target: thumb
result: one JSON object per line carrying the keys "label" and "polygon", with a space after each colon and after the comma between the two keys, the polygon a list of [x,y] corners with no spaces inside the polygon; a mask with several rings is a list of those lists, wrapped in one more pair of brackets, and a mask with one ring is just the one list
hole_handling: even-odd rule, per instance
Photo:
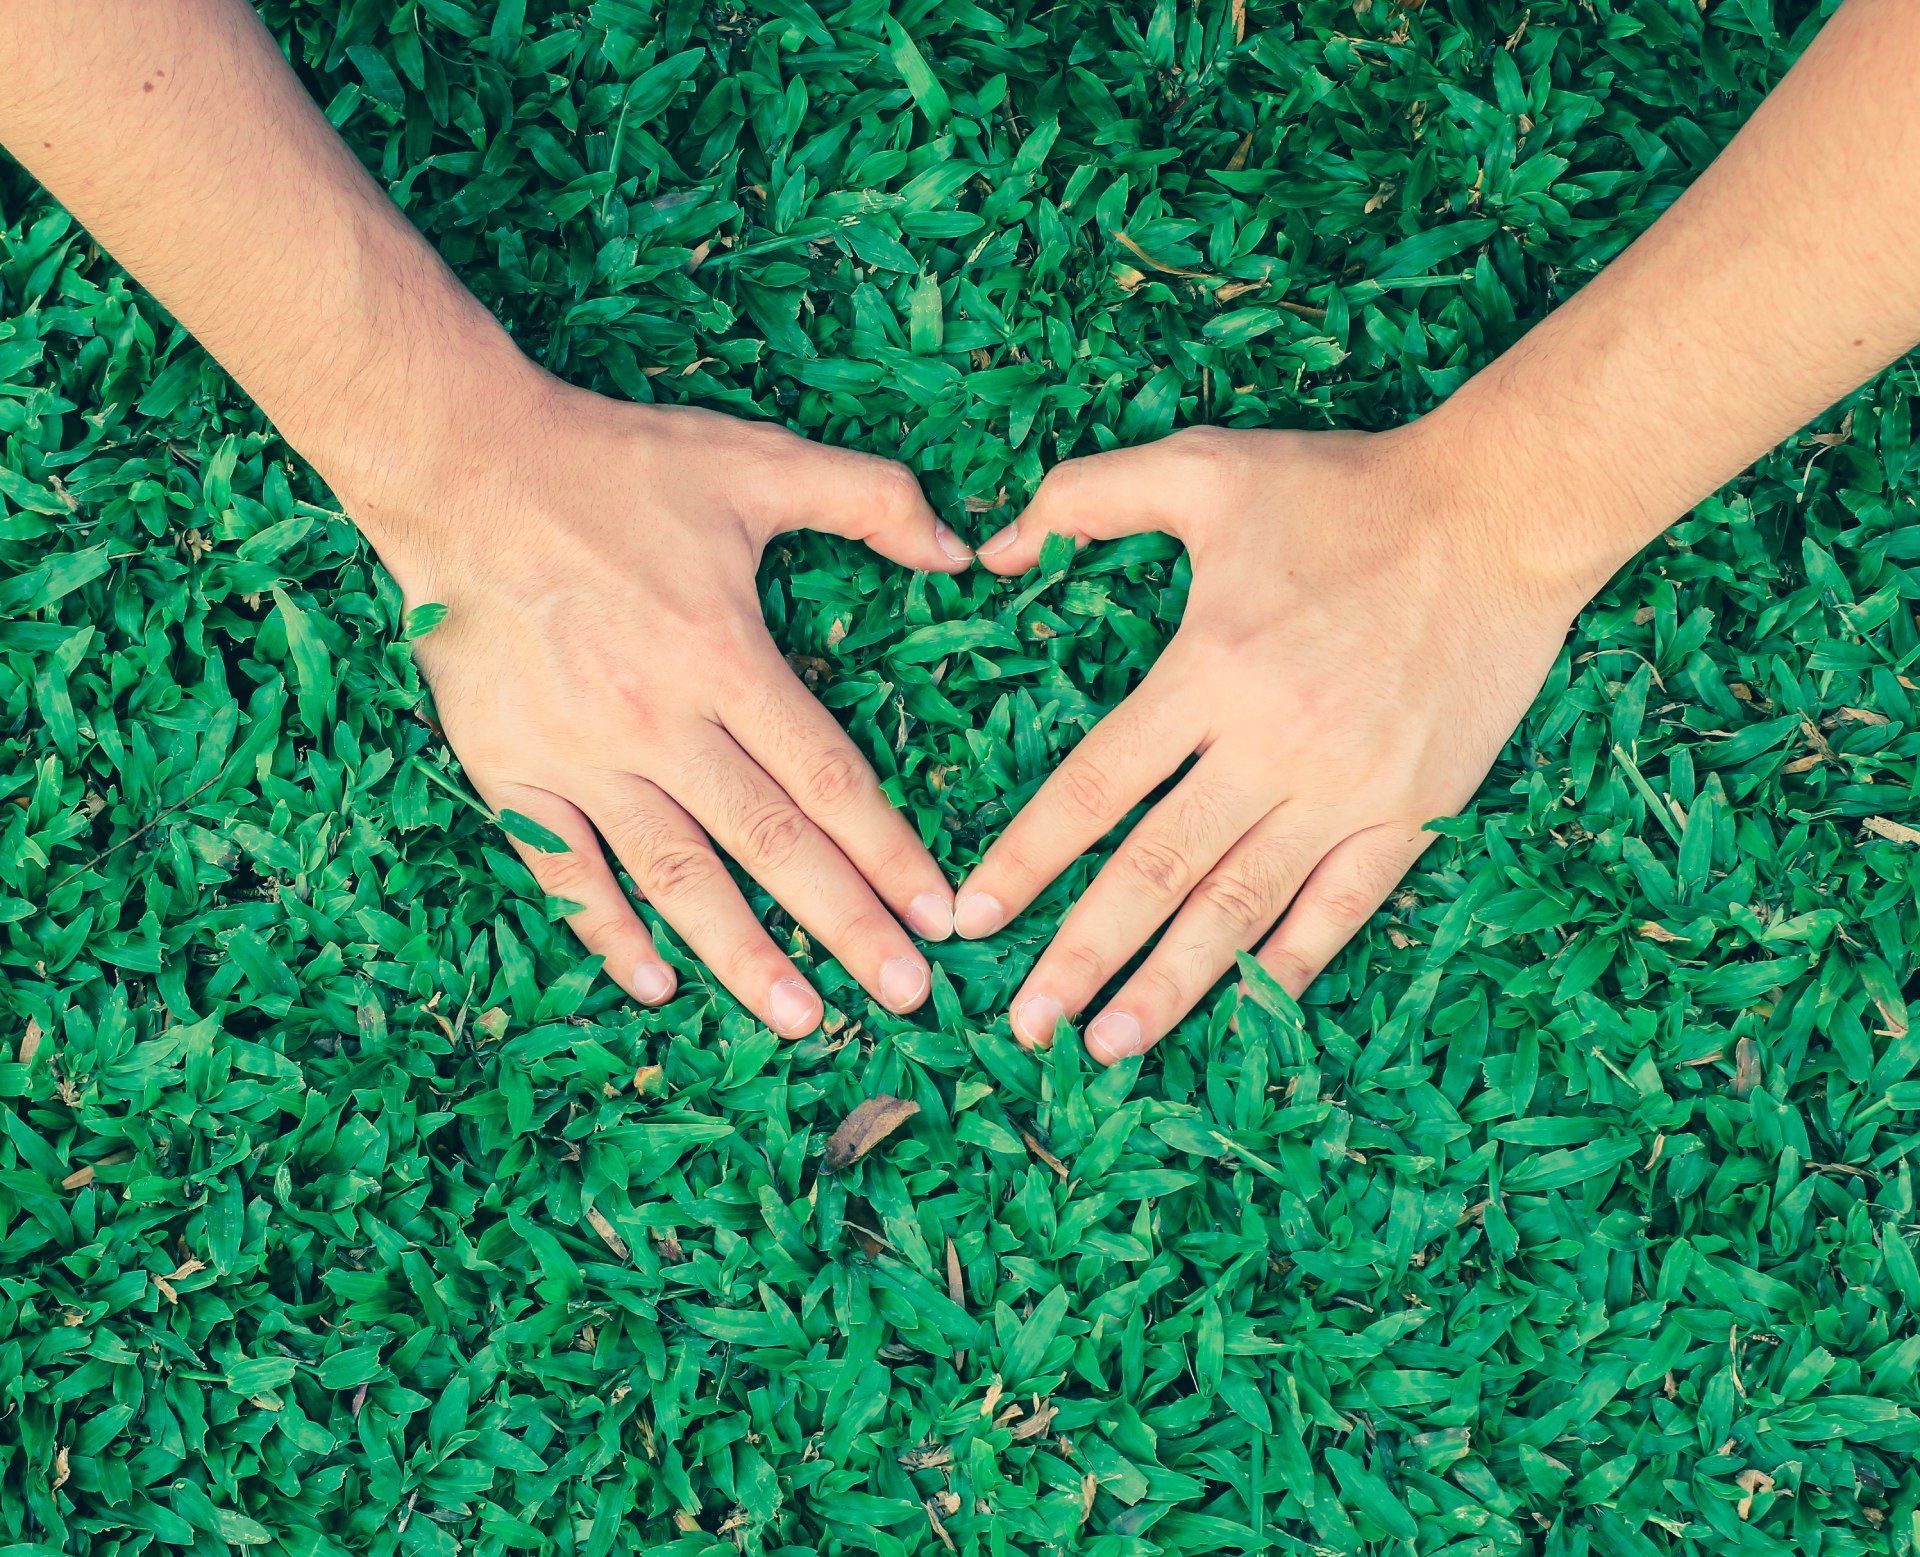
{"label": "thumb", "polygon": [[911,470],[897,462],[862,452],[801,442],[800,456],[785,462],[760,499],[771,534],[810,529],[861,541],[883,556],[909,568],[955,574],[971,564],[973,553],[954,531],[936,517]]}
{"label": "thumb", "polygon": [[1214,428],[1190,430],[1150,444],[1119,449],[1065,461],[1048,471],[1027,507],[1015,520],[980,545],[977,554],[982,566],[999,575],[1014,575],[1036,566],[1048,535],[1067,535],[1078,544],[1153,531],[1181,534],[1182,511],[1211,500],[1201,486],[1183,477],[1186,455],[1207,438],[1220,436]]}

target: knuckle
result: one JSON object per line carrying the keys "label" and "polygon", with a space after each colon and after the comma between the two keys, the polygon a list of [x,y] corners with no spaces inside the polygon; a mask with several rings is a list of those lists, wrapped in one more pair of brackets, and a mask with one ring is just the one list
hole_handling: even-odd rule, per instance
{"label": "knuckle", "polygon": [[578,900],[592,881],[592,876],[587,860],[577,850],[564,854],[539,853],[534,856],[532,870],[537,882],[549,896]]}
{"label": "knuckle", "polygon": [[1137,997],[1142,996],[1154,1009],[1165,1012],[1178,1012],[1190,999],[1185,984],[1167,967],[1153,959],[1143,964],[1135,978],[1133,994]]}
{"label": "knuckle", "polygon": [[1261,927],[1273,917],[1268,889],[1253,873],[1224,872],[1208,880],[1203,890],[1203,899],[1209,911],[1240,937],[1244,937]]}
{"label": "knuckle", "polygon": [[677,841],[658,847],[640,862],[644,888],[650,896],[660,900],[671,900],[684,897],[711,881],[720,868],[718,858],[710,848],[687,841]]}
{"label": "knuckle", "polygon": [[864,905],[846,911],[840,916],[833,941],[836,946],[849,949],[876,947],[891,938],[895,929],[892,920]]}
{"label": "knuckle", "polygon": [[777,869],[791,861],[798,850],[806,832],[806,819],[789,801],[781,800],[761,804],[746,817],[741,831],[748,863],[763,869]]}
{"label": "knuckle", "polygon": [[605,952],[610,949],[621,928],[621,921],[611,912],[601,908],[574,916],[569,922],[577,937],[590,951]]}
{"label": "knuckle", "polygon": [[1290,947],[1283,945],[1277,945],[1266,949],[1260,960],[1289,993],[1297,996],[1309,986],[1320,970],[1318,966]]}
{"label": "knuckle", "polygon": [[1151,891],[1162,896],[1179,891],[1189,880],[1189,866],[1184,856],[1171,845],[1156,839],[1135,839],[1128,842],[1118,857],[1128,871]]}
{"label": "knuckle", "polygon": [[807,774],[807,792],[818,807],[830,811],[840,810],[860,796],[865,790],[863,767],[850,752],[830,750],[817,755],[812,761]]}
{"label": "knuckle", "polygon": [[877,458],[873,475],[873,489],[877,502],[888,515],[901,515],[917,507],[922,500],[922,492],[918,479],[908,467],[898,462]]}
{"label": "knuckle", "polygon": [[1180,482],[1215,488],[1237,482],[1249,466],[1249,453],[1244,438],[1227,429],[1210,426],[1193,426],[1174,434],[1168,441],[1174,463],[1173,476]]}
{"label": "knuckle", "polygon": [[1099,771],[1086,762],[1070,762],[1060,770],[1059,781],[1062,801],[1080,818],[1105,825],[1112,815],[1111,785]]}
{"label": "knuckle", "polygon": [[1097,948],[1088,943],[1075,940],[1057,942],[1049,954],[1049,959],[1064,970],[1075,983],[1095,987],[1105,982],[1109,969],[1106,959]]}
{"label": "knuckle", "polygon": [[1377,896],[1360,884],[1351,882],[1328,884],[1318,894],[1318,905],[1327,918],[1349,931],[1358,929],[1369,919],[1377,906]]}

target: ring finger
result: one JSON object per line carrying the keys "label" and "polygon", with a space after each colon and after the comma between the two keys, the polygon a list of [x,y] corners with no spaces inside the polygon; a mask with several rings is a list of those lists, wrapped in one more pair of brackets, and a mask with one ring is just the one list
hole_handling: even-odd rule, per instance
{"label": "ring finger", "polygon": [[1317,826],[1290,807],[1278,808],[1237,844],[1202,881],[1149,956],[1087,1029],[1087,1049],[1096,1059],[1108,1064],[1149,1050],[1233,967],[1237,951],[1250,949],[1279,917],[1327,850],[1332,829]]}
{"label": "ring finger", "polygon": [[718,844],[841,962],[859,983],[885,1007],[902,1013],[920,1006],[930,989],[930,971],[925,958],[840,849],[724,730],[711,725],[682,764],[674,786],[677,795]]}
{"label": "ring finger", "polygon": [[637,776],[611,778],[589,801],[586,812],[646,898],[728,990],[779,1035],[802,1037],[818,1026],[823,1012],[819,997],[768,935],[704,833],[689,815],[657,786]]}
{"label": "ring finger", "polygon": [[1204,754],[1184,780],[1140,821],[1069,914],[1015,998],[1011,1016],[1016,1035],[1029,1044],[1049,1043],[1058,1020],[1078,1014],[1160,925],[1164,924],[1221,856],[1270,808],[1270,802],[1255,799],[1222,758]]}

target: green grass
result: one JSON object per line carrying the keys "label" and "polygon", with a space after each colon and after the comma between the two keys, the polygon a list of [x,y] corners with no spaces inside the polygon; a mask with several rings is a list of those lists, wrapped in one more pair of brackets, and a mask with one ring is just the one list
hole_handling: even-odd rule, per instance
{"label": "green grass", "polygon": [[[927,1552],[1276,1553],[1910,1553],[1920,1498],[1920,1273],[1914,1249],[1920,1046],[1908,1005],[1920,932],[1916,371],[1905,363],[1683,522],[1595,603],[1475,806],[1304,1004],[1213,1002],[1149,1059],[1103,1073],[1070,1040],[1038,1059],[1008,1041],[1003,1006],[1093,860],[991,942],[940,947],[930,1011],[896,1020],[802,944],[832,1008],[828,1037],[781,1045],[684,961],[684,994],[648,1015],[593,977],[426,724],[394,590],[318,484],[208,359],[14,168],[0,176],[0,1554]],[[1051,460],[1190,424],[1384,427],[1428,408],[1620,249],[1691,180],[1808,38],[1808,6],[1757,0],[1260,3],[1143,4],[775,3],[273,2],[268,15],[334,120],[463,276],[556,372],[617,394],[720,406],[907,459],[970,538],[1008,518]],[[764,575],[769,619],[959,875],[1087,725],[1138,679],[1178,619],[1187,575],[1171,541],[1129,540],[1024,582],[908,577],[834,541],[783,542]],[[919,1109],[840,1172],[822,1159],[855,1105],[884,1093]]]}

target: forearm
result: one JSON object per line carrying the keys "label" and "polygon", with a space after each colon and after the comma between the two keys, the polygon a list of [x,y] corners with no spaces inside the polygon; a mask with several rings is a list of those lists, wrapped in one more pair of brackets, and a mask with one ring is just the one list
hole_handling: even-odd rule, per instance
{"label": "forearm", "polygon": [[362,516],[382,513],[390,487],[432,477],[406,467],[442,456],[450,434],[497,410],[503,384],[537,379],[492,316],[463,288],[352,156],[306,94],[245,0],[152,0],[133,6],[16,0],[0,9],[0,141],[205,345]]}
{"label": "forearm", "polygon": [[1907,0],[1848,0],[1790,74],[1690,191],[1599,277],[1417,427],[1430,450],[1467,450],[1475,468],[1495,470],[1513,528],[1505,541],[1586,596],[1664,526],[1920,339],[1920,43],[1920,7]]}

